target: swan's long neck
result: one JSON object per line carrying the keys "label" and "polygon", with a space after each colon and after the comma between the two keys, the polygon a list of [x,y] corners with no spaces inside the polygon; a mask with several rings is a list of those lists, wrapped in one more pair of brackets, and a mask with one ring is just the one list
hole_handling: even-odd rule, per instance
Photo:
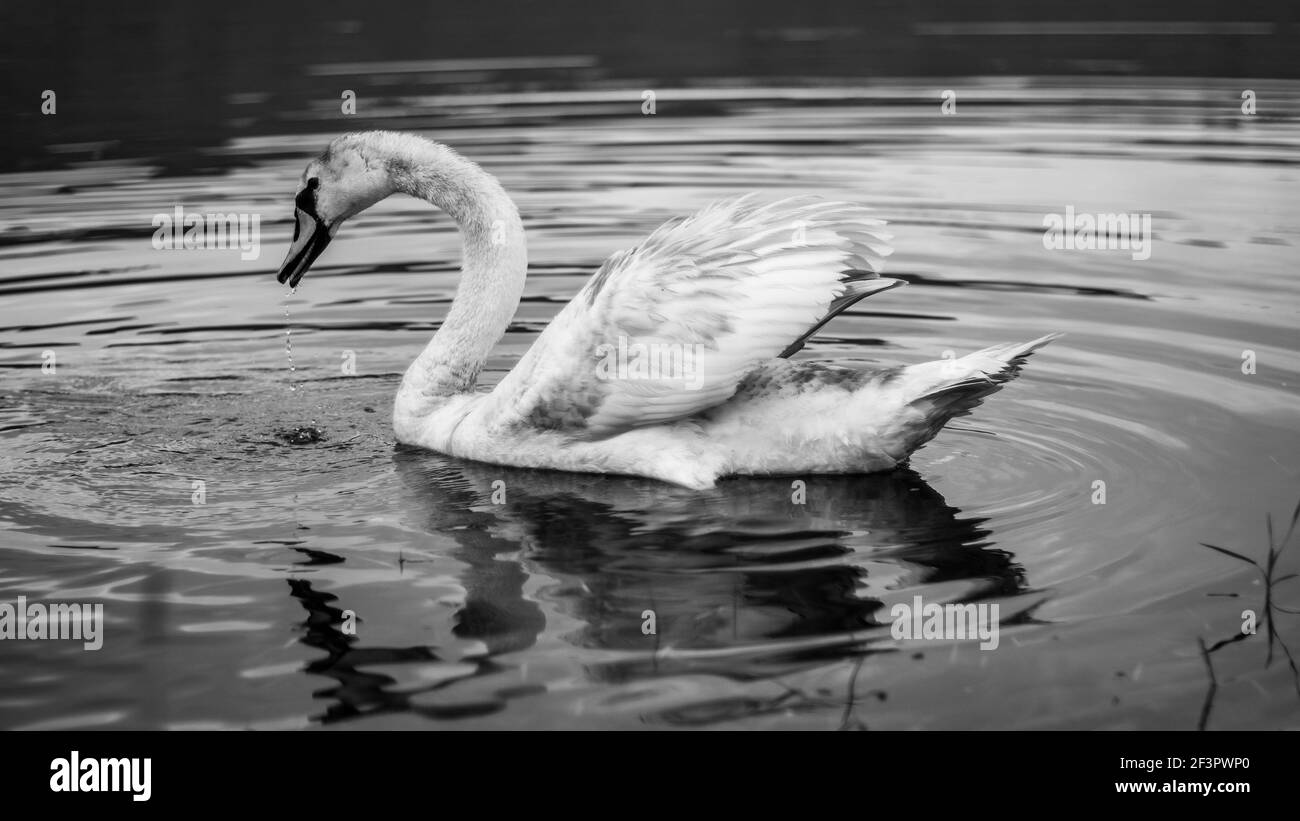
{"label": "swan's long neck", "polygon": [[397,190],[425,200],[440,208],[458,223],[463,243],[462,272],[458,289],[445,319],[426,347],[405,373],[399,395],[408,412],[421,413],[453,395],[472,390],[488,355],[507,328],[522,296],[527,267],[524,233],[516,207],[495,178],[445,146],[421,140],[403,156],[389,160],[389,173]]}

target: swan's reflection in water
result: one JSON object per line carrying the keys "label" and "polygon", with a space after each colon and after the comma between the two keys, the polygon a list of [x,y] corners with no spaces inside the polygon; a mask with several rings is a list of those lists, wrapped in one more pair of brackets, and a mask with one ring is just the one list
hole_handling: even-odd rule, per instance
{"label": "swan's reflection in water", "polygon": [[[453,636],[486,649],[472,658],[448,658],[436,647],[369,647],[343,632],[342,606],[306,581],[292,580],[292,594],[309,612],[304,643],[327,653],[306,668],[339,683],[316,694],[333,702],[321,719],[333,721],[380,712],[408,711],[438,720],[503,710],[513,695],[535,695],[544,686],[466,687],[466,680],[491,676],[545,651],[535,648],[548,627],[548,612],[566,624],[557,636],[581,658],[574,665],[588,681],[623,683],[685,673],[705,673],[740,682],[775,677],[805,666],[854,659],[889,639],[889,607],[918,595],[938,603],[1008,597],[1025,591],[1024,572],[1009,553],[995,549],[982,519],[966,518],[910,469],[869,476],[730,480],[701,493],[651,481],[494,467],[401,448],[393,456],[412,525],[455,542],[451,557],[464,565],[458,581],[467,593],[454,615]],[[373,667],[456,662],[462,674],[421,687],[394,687],[395,678]],[[457,685],[458,698],[430,697]]]}

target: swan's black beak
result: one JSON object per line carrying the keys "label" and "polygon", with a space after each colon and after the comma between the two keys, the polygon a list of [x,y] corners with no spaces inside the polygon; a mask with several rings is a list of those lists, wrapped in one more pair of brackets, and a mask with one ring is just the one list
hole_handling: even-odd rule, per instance
{"label": "swan's black beak", "polygon": [[330,242],[331,236],[325,224],[297,207],[295,211],[296,221],[292,242],[277,277],[280,284],[288,283],[291,288],[296,287],[309,268]]}

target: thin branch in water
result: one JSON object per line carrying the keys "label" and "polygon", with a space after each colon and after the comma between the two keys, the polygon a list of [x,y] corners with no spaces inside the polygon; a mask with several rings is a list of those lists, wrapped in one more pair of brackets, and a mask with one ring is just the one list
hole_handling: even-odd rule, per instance
{"label": "thin branch in water", "polygon": [[[1271,513],[1266,513],[1266,530],[1268,543],[1267,556],[1264,566],[1249,557],[1228,549],[1206,543],[1200,543],[1205,547],[1238,560],[1246,562],[1260,571],[1264,581],[1264,595],[1263,618],[1267,643],[1265,667],[1271,666],[1275,653],[1275,647],[1280,646],[1288,662],[1296,692],[1300,696],[1300,668],[1289,648],[1278,632],[1275,613],[1300,615],[1300,611],[1289,609],[1273,602],[1273,587],[1281,583],[1299,577],[1300,573],[1290,573],[1279,578],[1274,578],[1280,557],[1290,544],[1300,518],[1300,502],[1298,502],[1286,531],[1281,540],[1276,542]],[[1242,640],[1253,634],[1241,634],[1218,642],[1207,650],[1203,641],[1199,639],[1208,667],[1210,654],[1228,644]],[[1208,704],[1202,721],[1208,718]]]}
{"label": "thin branch in water", "polygon": [[1210,652],[1207,648],[1203,639],[1198,636],[1198,644],[1209,675],[1210,684],[1200,716],[1197,729],[1201,731],[1206,730],[1218,686],[1217,680],[1210,656]]}
{"label": "thin branch in water", "polygon": [[841,723],[839,730],[866,729],[866,725],[853,716],[855,701],[856,681],[865,660],[865,655],[858,657],[849,681],[847,697]]}
{"label": "thin branch in water", "polygon": [[1211,549],[1229,556],[1248,563],[1258,568],[1258,563],[1248,557],[1227,549],[1206,543],[1199,543],[1204,547]]}

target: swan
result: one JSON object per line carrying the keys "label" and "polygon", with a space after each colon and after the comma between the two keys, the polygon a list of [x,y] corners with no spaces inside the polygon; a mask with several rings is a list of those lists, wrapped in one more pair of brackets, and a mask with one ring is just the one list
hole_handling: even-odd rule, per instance
{"label": "swan", "polygon": [[294,289],[346,220],[398,191],[425,200],[455,219],[463,241],[462,275],[446,319],[403,375],[394,403],[393,426],[397,441],[465,459],[500,465],[647,477],[694,489],[708,489],[724,476],[867,473],[895,469],[945,425],[1017,375],[1026,356],[1059,335],[1051,334],[1023,344],[997,345],[965,356],[873,371],[790,359],[822,325],[861,299],[904,283],[878,275],[891,249],[885,223],[857,204],[800,196],[764,203],[753,194],[727,199],[657,228],[639,246],[611,255],[490,392],[476,391],[477,379],[493,346],[503,335],[522,296],[527,269],[525,237],[518,210],[497,179],[446,145],[407,133],[373,131],[338,136],[306,167],[295,196],[295,229],[278,281]]}

